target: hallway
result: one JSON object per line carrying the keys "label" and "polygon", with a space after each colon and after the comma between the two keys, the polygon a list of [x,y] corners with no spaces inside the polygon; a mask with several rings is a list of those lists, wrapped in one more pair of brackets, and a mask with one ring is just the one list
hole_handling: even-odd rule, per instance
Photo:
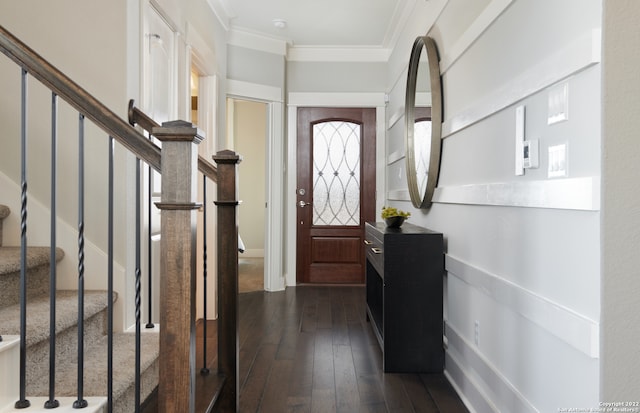
{"label": "hallway", "polygon": [[[257,292],[240,294],[240,412],[261,412],[439,412],[454,413],[467,411],[443,375],[420,374],[382,374],[380,348],[365,318],[364,287],[328,287],[300,286],[275,293]],[[215,322],[209,322],[207,352],[210,366],[214,364],[213,356],[215,344]],[[201,364],[201,323],[198,327],[198,369]]]}

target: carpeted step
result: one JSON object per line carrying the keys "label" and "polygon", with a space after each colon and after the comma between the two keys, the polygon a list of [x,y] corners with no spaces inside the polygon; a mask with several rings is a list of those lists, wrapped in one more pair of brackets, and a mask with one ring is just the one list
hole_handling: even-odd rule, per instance
{"label": "carpeted step", "polygon": [[[49,247],[28,247],[27,252],[27,325],[26,337],[27,355],[27,398],[47,396],[49,389],[49,334],[50,328],[49,277],[51,252]],[[106,291],[86,291],[84,298],[84,397],[104,397],[107,392],[107,358],[106,313],[108,297]],[[78,298],[77,291],[56,291],[56,397],[77,397],[77,382]],[[1,247],[2,236],[0,232],[0,335],[19,335],[20,313],[19,299],[20,267],[20,247]],[[114,362],[113,366],[114,382],[114,413],[129,413],[135,411],[135,335],[131,333],[114,334]],[[146,332],[142,334],[141,391],[142,401],[157,387],[159,343],[158,333]],[[2,221],[10,212],[7,207],[0,205],[0,230]],[[62,249],[56,249],[55,259],[58,263],[64,256]]]}
{"label": "carpeted step", "polygon": [[[114,335],[113,342],[114,348],[113,373],[114,413],[129,413],[135,411],[134,405],[135,399],[134,393],[135,389],[135,335],[131,333],[120,333]],[[107,382],[107,335],[85,349],[83,389],[85,396],[106,396]],[[157,332],[144,332],[141,336],[141,402],[154,390],[158,382],[158,371],[159,337]],[[56,367],[56,395],[63,396],[77,396],[77,361],[75,357],[69,357],[59,363]],[[48,392],[48,377],[44,377],[33,383],[28,390],[29,394],[46,396]]]}
{"label": "carpeted step", "polygon": [[10,214],[10,210],[7,206],[0,204],[0,246],[2,246],[3,236],[2,229],[3,231],[3,220]]}
{"label": "carpeted step", "polygon": [[[0,247],[0,309],[19,303],[20,263],[21,250],[20,247]],[[50,256],[50,247],[27,247],[27,297],[30,299],[43,295],[47,295],[49,286]],[[58,262],[64,257],[64,253],[59,247],[56,251],[56,261]]]}
{"label": "carpeted step", "polygon": [[[31,383],[39,378],[48,376],[49,350],[49,297],[42,296],[27,301],[27,328],[26,335],[27,357],[27,383]],[[76,291],[57,291],[56,298],[56,365],[66,359],[74,357],[77,352],[77,328],[78,300]],[[85,318],[84,329],[84,345],[87,347],[102,339],[106,330],[107,293],[103,291],[86,291],[84,299],[84,314]],[[19,335],[20,312],[19,303],[15,305],[0,309],[0,330],[2,334]]]}

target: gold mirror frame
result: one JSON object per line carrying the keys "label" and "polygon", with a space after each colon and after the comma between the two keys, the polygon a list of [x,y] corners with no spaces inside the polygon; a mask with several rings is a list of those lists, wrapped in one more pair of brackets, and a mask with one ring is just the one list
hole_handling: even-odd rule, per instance
{"label": "gold mirror frame", "polygon": [[[437,183],[440,166],[442,122],[442,89],[437,48],[434,40],[427,36],[418,36],[414,42],[409,62],[405,103],[405,148],[407,181],[412,204],[417,208],[427,208],[431,206],[433,194]],[[430,150],[426,184],[424,188],[419,188],[418,182],[415,149],[416,148],[414,127],[416,119],[416,88],[420,58],[423,51],[427,53],[429,74],[429,80],[431,91],[431,123]]]}

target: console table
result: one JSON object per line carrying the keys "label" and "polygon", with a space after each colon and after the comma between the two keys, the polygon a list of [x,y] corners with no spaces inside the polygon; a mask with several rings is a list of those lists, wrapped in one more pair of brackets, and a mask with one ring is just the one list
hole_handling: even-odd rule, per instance
{"label": "console table", "polygon": [[388,372],[442,372],[444,365],[443,332],[443,286],[444,264],[443,234],[407,223],[399,228],[389,228],[383,223],[367,223],[365,233],[366,267],[366,291],[367,319],[370,323],[381,347],[383,355],[383,371]]}

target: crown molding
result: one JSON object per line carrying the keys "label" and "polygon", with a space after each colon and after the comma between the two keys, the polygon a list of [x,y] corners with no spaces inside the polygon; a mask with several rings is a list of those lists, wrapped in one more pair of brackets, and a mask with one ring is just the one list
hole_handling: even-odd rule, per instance
{"label": "crown molding", "polygon": [[383,44],[386,49],[393,50],[395,47],[406,24],[409,20],[416,4],[417,0],[406,0],[408,1],[398,2],[389,26],[384,38]]}
{"label": "crown molding", "polygon": [[236,13],[228,3],[227,0],[206,0],[208,5],[210,7],[220,23],[223,26],[224,30],[229,31],[231,27],[230,20],[236,17]]}
{"label": "crown molding", "polygon": [[335,47],[313,46],[293,46],[288,49],[287,58],[288,61],[308,62],[387,62],[392,50],[381,47]]}
{"label": "crown molding", "polygon": [[285,39],[275,38],[252,32],[231,28],[228,32],[228,39],[227,43],[231,45],[285,56],[288,61],[309,62],[387,62],[392,50],[381,47],[360,47],[356,46],[348,47],[314,46],[291,46],[289,41]]}
{"label": "crown molding", "polygon": [[253,32],[233,26],[232,19],[237,16],[228,0],[206,0],[218,20],[228,34],[227,43],[231,45],[285,56],[288,61],[307,62],[387,62],[391,54],[392,48],[397,42],[404,28],[404,24],[410,17],[417,0],[411,0],[399,2],[392,17],[392,23],[385,35],[382,45],[378,46],[294,46],[289,39],[275,38],[261,33]]}

